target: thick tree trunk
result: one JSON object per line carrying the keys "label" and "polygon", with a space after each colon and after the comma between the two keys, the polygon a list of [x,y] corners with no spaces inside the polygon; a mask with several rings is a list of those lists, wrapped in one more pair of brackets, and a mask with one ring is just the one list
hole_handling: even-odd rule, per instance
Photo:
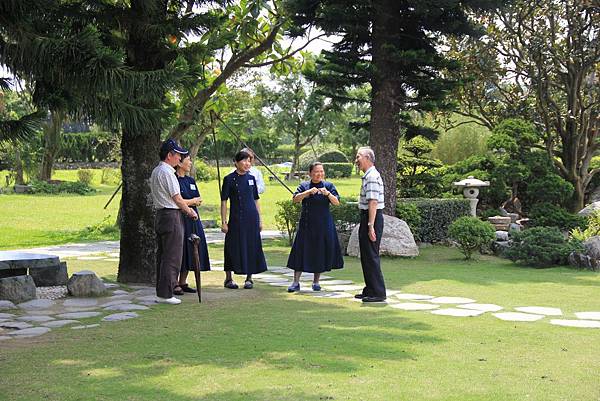
{"label": "thick tree trunk", "polygon": [[40,180],[47,181],[51,179],[54,163],[58,154],[61,145],[62,125],[66,115],[60,111],[51,111],[51,120],[43,128],[44,135],[43,142],[43,154],[38,177]]}
{"label": "thick tree trunk", "polygon": [[158,162],[158,150],[160,146],[160,132],[150,132],[144,135],[138,135],[124,130],[121,143],[122,157],[122,164],[121,168],[123,180],[121,212],[122,216],[120,246],[120,258],[118,274],[118,281],[124,283],[154,283],[156,279],[156,235],[154,229],[154,212],[149,185],[149,178],[152,171]]}
{"label": "thick tree trunk", "polygon": [[399,120],[401,91],[400,83],[397,78],[397,70],[390,61],[385,47],[389,41],[388,32],[394,32],[396,22],[393,17],[395,13],[391,11],[398,7],[395,0],[381,0],[373,2],[375,11],[372,40],[373,50],[372,62],[374,69],[374,76],[371,83],[372,89],[370,135],[369,143],[375,154],[376,160],[375,164],[382,177],[385,190],[385,206],[384,213],[395,216],[395,207],[397,195],[397,155],[400,132]]}

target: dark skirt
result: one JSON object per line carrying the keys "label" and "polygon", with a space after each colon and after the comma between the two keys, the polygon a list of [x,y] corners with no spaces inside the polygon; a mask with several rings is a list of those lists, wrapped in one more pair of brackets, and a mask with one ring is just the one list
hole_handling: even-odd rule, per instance
{"label": "dark skirt", "polygon": [[200,237],[200,241],[198,247],[200,266],[201,271],[210,271],[210,263],[208,249],[205,235],[201,221],[199,219],[195,221],[186,216],[184,219],[184,235],[183,254],[181,268],[181,272],[189,271],[193,271],[194,261],[194,248],[193,244],[189,239],[191,234],[194,233]]}

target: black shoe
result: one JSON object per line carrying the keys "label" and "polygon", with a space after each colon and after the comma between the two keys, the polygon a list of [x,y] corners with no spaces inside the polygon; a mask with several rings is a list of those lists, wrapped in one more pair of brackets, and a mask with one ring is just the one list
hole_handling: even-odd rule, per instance
{"label": "black shoe", "polygon": [[381,297],[365,296],[367,297],[362,297],[362,302],[368,303],[369,302],[382,302],[386,300],[386,297]]}
{"label": "black shoe", "polygon": [[252,289],[253,287],[253,281],[251,280],[246,280],[243,287],[245,289]]}
{"label": "black shoe", "polygon": [[361,293],[357,294],[356,295],[355,293],[354,298],[359,299],[363,299],[365,296]]}
{"label": "black shoe", "polygon": [[230,289],[237,289],[239,288],[237,284],[232,280],[226,280],[224,283],[224,287]]}
{"label": "black shoe", "polygon": [[187,284],[183,285],[181,285],[181,288],[183,292],[188,293],[197,293],[197,290],[194,288],[189,287],[189,285]]}

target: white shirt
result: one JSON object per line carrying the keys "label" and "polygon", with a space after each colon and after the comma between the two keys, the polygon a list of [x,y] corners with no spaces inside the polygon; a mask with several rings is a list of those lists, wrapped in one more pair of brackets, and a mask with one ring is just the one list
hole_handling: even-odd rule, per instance
{"label": "white shirt", "polygon": [[359,200],[359,209],[364,210],[368,210],[368,206],[369,200],[378,200],[377,209],[382,209],[385,207],[384,200],[384,188],[382,179],[380,173],[376,170],[375,166],[371,166],[362,177],[362,182]]}
{"label": "white shirt", "polygon": [[165,208],[174,209],[179,209],[178,205],[173,201],[172,197],[180,193],[180,186],[175,174],[175,169],[171,166],[163,161],[161,161],[153,170],[149,181],[154,207],[156,209],[161,209]]}

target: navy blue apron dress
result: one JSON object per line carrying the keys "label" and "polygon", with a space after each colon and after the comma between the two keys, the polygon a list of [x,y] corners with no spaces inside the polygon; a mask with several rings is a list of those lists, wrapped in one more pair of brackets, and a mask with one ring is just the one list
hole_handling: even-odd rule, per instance
{"label": "navy blue apron dress", "polygon": [[[297,232],[287,263],[287,267],[294,270],[312,273],[319,273],[343,268],[344,262],[334,222],[329,208],[330,204],[329,198],[321,194],[315,194],[302,199],[302,210]],[[300,183],[294,195],[308,190],[314,187],[319,188],[325,188],[339,199],[339,195],[334,185],[326,181],[315,183],[308,181]]]}
{"label": "navy blue apron dress", "polygon": [[[210,264],[207,244],[202,224],[200,218],[195,221],[184,215],[184,235],[183,254],[181,267],[181,271],[192,271],[194,264],[193,243],[188,239],[193,232],[200,237],[200,242],[198,246],[199,251],[200,271],[206,271],[210,270]],[[200,196],[195,180],[189,176],[178,177],[182,199],[191,199]],[[192,209],[200,216],[196,207],[191,205]]]}
{"label": "navy blue apron dress", "polygon": [[259,214],[255,202],[259,197],[255,178],[248,173],[241,175],[235,171],[224,177],[221,196],[222,201],[230,200],[230,211],[228,223],[228,231],[225,236],[224,255],[224,270],[246,275],[255,274],[266,271],[267,267],[262,247],[259,224]]}

